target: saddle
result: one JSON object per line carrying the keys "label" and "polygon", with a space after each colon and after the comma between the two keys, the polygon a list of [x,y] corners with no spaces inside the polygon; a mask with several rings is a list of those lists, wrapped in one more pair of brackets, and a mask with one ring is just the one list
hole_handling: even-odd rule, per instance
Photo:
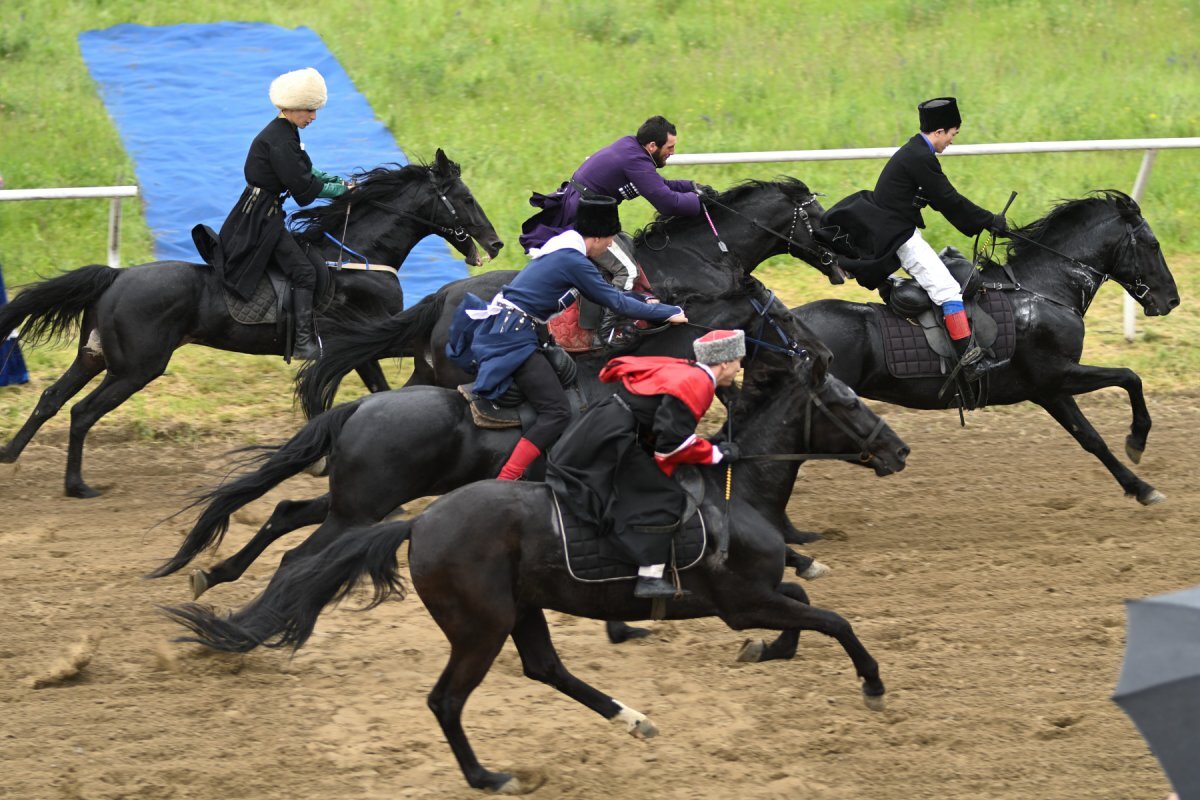
{"label": "saddle", "polygon": [[[947,374],[959,358],[944,327],[944,319],[925,291],[915,280],[893,277],[878,289],[885,305],[874,307],[884,344],[885,359],[890,373],[897,378],[935,377]],[[939,255],[962,289],[964,304],[977,343],[999,362],[1010,358],[1015,350],[1015,318],[1006,292],[983,291],[983,280],[978,270],[956,250],[948,246]]]}
{"label": "saddle", "polygon": [[[221,283],[222,294],[231,317],[238,323],[247,325],[276,324],[282,334],[291,332],[285,330],[285,323],[290,319],[291,305],[290,281],[278,267],[272,264],[267,267],[250,298],[242,298],[231,290],[225,282]],[[220,247],[218,234],[208,225],[196,225],[192,231],[193,242],[205,263],[212,266]],[[334,294],[334,282],[328,269],[317,269],[317,286],[314,295],[314,313],[321,313],[332,303]]]}
{"label": "saddle", "polygon": [[[630,580],[637,578],[638,565],[631,562],[611,536],[603,536],[595,526],[579,519],[572,511],[570,502],[551,489],[553,504],[553,522],[563,544],[564,560],[569,573],[580,582],[594,583]],[[672,536],[671,562],[675,571],[683,571],[695,566],[704,556],[708,543],[708,522],[699,507],[704,497],[703,479],[697,469],[681,469],[675,473],[687,497],[687,507],[682,520],[670,525],[650,527],[637,526],[630,532],[634,535]]]}

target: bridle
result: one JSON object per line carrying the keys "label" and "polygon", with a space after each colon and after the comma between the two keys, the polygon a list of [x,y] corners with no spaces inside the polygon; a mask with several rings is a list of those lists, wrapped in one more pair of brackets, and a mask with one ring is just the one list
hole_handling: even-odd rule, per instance
{"label": "bridle", "polygon": [[1028,293],[1073,311],[1081,316],[1085,314],[1100,287],[1109,279],[1118,284],[1132,297],[1140,302],[1149,294],[1151,287],[1144,282],[1137,254],[1139,233],[1149,226],[1143,217],[1136,226],[1129,222],[1125,223],[1127,237],[1123,237],[1113,262],[1120,263],[1125,259],[1125,253],[1130,252],[1133,268],[1132,280],[1125,281],[1110,273],[1106,273],[1076,258],[1015,231],[1007,231],[1007,236],[1037,247],[1062,259],[1086,272],[1092,280],[1091,294],[1081,299],[1081,309],[1029,289],[1020,283],[1007,262],[1001,266],[1011,282],[1011,287],[985,283],[983,287],[999,289],[1011,288]]}
{"label": "bridle", "polygon": [[[435,196],[428,217],[419,215],[376,199],[368,200],[370,204],[395,215],[415,220],[438,232],[447,238],[451,237],[461,244],[470,238],[464,228],[457,211],[439,184],[433,171],[430,167],[426,173]],[[353,201],[347,203],[344,227],[341,240],[326,231],[325,237],[338,244],[339,248],[366,261],[366,257],[344,244],[345,234]],[[452,221],[451,226],[442,225],[432,218],[437,210],[439,200],[449,213]]]}
{"label": "bridle", "polygon": [[[815,236],[811,216],[805,207],[814,204],[820,195],[816,193],[810,193],[807,200],[795,204],[790,228],[786,235],[771,228],[709,195],[700,195],[702,207],[709,204],[717,206],[742,219],[761,230],[787,243],[786,253],[790,256],[804,260],[815,259],[822,267],[832,267],[836,265],[836,254],[831,250],[820,245],[813,246],[797,241],[794,237],[797,224],[802,222],[810,238],[815,240]],[[716,229],[709,216],[709,225],[720,242]]]}

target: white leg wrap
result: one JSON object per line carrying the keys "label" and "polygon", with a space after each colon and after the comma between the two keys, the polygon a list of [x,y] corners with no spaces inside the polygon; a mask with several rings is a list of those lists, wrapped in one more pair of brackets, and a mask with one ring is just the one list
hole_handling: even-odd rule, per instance
{"label": "white leg wrap", "polygon": [[642,713],[628,707],[618,701],[614,700],[621,710],[612,719],[615,723],[624,725],[627,732],[636,738],[652,738],[658,734],[656,726]]}

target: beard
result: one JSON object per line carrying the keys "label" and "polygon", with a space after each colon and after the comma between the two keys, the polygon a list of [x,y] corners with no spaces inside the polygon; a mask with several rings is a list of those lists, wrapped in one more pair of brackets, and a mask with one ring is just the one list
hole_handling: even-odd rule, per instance
{"label": "beard", "polygon": [[657,168],[663,168],[667,159],[662,153],[661,147],[650,155]]}

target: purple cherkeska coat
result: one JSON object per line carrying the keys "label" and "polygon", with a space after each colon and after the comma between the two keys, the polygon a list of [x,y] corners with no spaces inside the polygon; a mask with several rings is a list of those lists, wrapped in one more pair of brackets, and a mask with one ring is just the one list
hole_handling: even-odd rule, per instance
{"label": "purple cherkeska coat", "polygon": [[574,174],[571,179],[550,195],[534,193],[529,201],[531,205],[542,210],[523,223],[520,242],[525,251],[545,245],[545,241],[573,226],[581,193],[571,183],[579,183],[592,192],[614,198],[619,202],[640,196],[646,198],[659,213],[665,215],[690,216],[701,213],[701,204],[691,180],[667,180],[659,175],[653,159],[632,135],[623,137],[587,158]]}

